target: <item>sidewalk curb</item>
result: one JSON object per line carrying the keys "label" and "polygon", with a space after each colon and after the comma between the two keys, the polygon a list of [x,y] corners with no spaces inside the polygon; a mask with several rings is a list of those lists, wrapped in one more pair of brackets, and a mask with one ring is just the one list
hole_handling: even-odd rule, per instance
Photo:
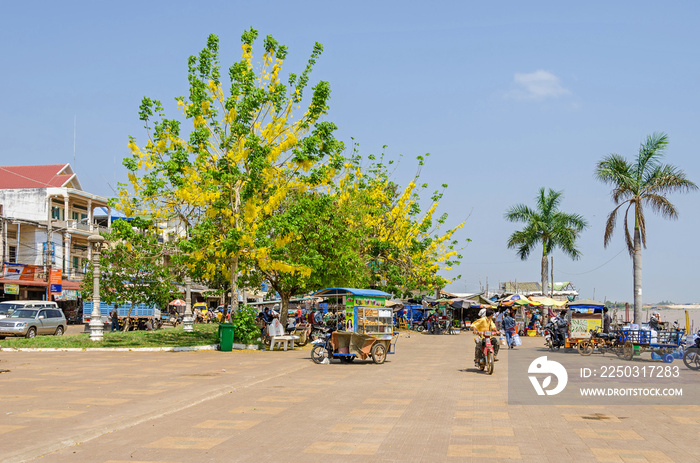
{"label": "sidewalk curb", "polygon": [[[215,344],[216,345],[195,346],[171,347],[134,348],[0,348],[0,352],[80,352],[84,351],[99,352],[177,352],[206,351],[219,350],[219,345]],[[234,343],[233,348],[237,350],[258,350],[258,345],[247,345]]]}

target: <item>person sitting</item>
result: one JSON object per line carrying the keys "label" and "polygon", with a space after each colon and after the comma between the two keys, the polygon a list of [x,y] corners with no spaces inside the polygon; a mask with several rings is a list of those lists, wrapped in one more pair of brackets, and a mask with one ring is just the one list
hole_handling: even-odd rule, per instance
{"label": "person sitting", "polygon": [[649,322],[649,328],[652,330],[660,331],[660,313],[656,312],[653,312],[651,316]]}
{"label": "person sitting", "polygon": [[560,313],[559,317],[556,319],[555,328],[555,337],[556,343],[560,346],[564,345],[567,335],[568,321],[566,317],[567,311],[565,308]]}

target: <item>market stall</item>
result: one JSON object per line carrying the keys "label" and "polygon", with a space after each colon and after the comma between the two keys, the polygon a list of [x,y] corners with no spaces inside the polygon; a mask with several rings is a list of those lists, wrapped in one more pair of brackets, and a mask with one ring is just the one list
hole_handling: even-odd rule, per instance
{"label": "market stall", "polygon": [[385,306],[385,301],[392,296],[384,291],[368,289],[344,288],[327,288],[314,293],[313,297],[323,297],[344,310],[345,330],[328,333],[325,342],[317,344],[312,351],[312,358],[336,358],[340,358],[351,362],[356,356],[364,360],[370,354],[375,363],[383,363],[386,354],[393,354],[398,333],[394,333],[393,313],[392,309]]}

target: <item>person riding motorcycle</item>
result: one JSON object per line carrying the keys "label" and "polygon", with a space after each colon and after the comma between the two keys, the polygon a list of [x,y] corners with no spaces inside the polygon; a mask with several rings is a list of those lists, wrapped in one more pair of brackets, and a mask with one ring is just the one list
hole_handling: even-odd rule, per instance
{"label": "person riding motorcycle", "polygon": [[567,310],[563,309],[554,323],[555,327],[555,335],[556,343],[560,346],[564,346],[567,335],[568,320],[566,319]]}
{"label": "person riding motorcycle", "polygon": [[[471,324],[472,330],[479,336],[474,338],[476,343],[475,350],[475,356],[474,361],[477,366],[479,365],[479,361],[483,347],[484,337],[482,333],[485,331],[490,331],[493,333],[497,333],[498,331],[494,322],[494,311],[491,309],[487,309],[484,317],[477,320]],[[493,343],[494,349],[494,357],[497,356],[499,347],[498,342]],[[494,361],[498,361],[497,357]]]}

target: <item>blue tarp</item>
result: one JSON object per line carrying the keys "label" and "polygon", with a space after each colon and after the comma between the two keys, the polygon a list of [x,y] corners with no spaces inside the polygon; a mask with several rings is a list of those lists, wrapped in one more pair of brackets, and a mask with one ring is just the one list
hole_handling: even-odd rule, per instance
{"label": "blue tarp", "polygon": [[390,298],[391,294],[378,290],[368,289],[346,288],[326,288],[318,291],[311,296],[320,297],[345,296],[353,295],[356,296],[368,296],[383,297]]}

